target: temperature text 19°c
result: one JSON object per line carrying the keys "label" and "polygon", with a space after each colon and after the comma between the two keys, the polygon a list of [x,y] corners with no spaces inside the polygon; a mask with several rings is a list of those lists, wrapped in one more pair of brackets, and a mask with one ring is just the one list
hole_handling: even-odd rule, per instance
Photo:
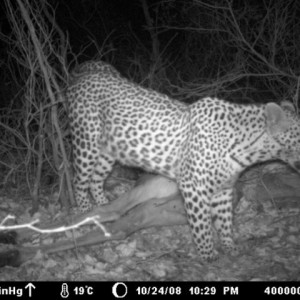
{"label": "temperature text 19\u00b0c", "polygon": [[79,287],[75,287],[74,290],[75,295],[93,295],[93,287],[91,286],[77,286]]}

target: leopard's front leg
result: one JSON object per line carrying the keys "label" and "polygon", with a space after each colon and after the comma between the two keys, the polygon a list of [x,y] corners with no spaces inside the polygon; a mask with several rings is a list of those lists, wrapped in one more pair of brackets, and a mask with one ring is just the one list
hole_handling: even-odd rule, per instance
{"label": "leopard's front leg", "polygon": [[233,238],[233,227],[232,223],[233,215],[232,211],[233,195],[233,188],[227,188],[219,191],[212,196],[212,203],[211,205],[212,209],[212,213],[213,223],[219,235],[223,247],[226,252],[236,255],[238,250],[234,243]]}
{"label": "leopard's front leg", "polygon": [[212,231],[212,222],[211,205],[210,201],[211,194],[207,190],[207,186],[198,184],[197,180],[191,176],[190,176],[189,172],[185,172],[183,176],[181,176],[179,184],[180,189],[182,193],[184,199],[185,207],[189,224],[192,232],[193,238],[199,252],[201,259],[205,261],[213,261],[218,257],[217,252],[214,248],[213,236]]}

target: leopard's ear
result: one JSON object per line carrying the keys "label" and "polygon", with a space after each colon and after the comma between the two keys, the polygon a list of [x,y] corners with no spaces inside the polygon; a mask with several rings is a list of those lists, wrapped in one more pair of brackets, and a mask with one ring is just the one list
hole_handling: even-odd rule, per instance
{"label": "leopard's ear", "polygon": [[287,117],[285,113],[281,107],[275,103],[271,102],[271,103],[266,104],[265,109],[266,120],[267,130],[273,135],[286,131],[289,127],[290,126],[290,122]]}
{"label": "leopard's ear", "polygon": [[284,100],[286,101],[282,101],[280,104],[280,106],[284,109],[288,110],[292,112],[296,112],[296,111],[295,107],[292,102],[288,101]]}

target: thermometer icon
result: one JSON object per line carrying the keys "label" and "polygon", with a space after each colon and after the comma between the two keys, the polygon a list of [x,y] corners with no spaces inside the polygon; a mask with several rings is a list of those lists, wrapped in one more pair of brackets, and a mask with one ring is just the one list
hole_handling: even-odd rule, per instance
{"label": "thermometer icon", "polygon": [[69,295],[68,289],[68,285],[65,283],[62,284],[62,289],[60,294],[62,298],[67,298]]}

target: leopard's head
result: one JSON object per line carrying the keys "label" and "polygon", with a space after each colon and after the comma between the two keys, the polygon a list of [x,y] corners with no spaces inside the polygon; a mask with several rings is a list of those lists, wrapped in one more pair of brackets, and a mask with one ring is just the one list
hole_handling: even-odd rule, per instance
{"label": "leopard's head", "polygon": [[300,117],[294,105],[291,102],[285,101],[279,105],[272,103],[268,103],[265,108],[267,131],[272,139],[274,140],[274,148],[276,148],[276,154],[275,156],[289,164],[293,168],[300,172]]}

